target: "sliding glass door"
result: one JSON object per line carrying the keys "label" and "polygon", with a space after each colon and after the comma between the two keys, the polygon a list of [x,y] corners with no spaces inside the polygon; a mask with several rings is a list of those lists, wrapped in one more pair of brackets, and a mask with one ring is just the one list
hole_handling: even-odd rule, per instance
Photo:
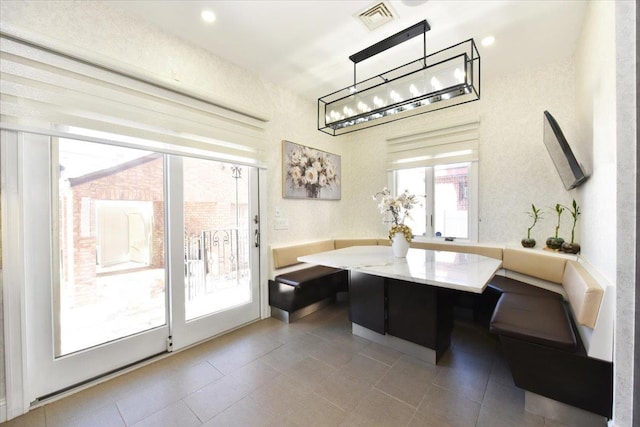
{"label": "sliding glass door", "polygon": [[19,135],[19,160],[24,192],[24,233],[29,374],[30,395],[35,398],[48,395],[157,354],[190,345],[259,318],[258,277],[258,253],[253,238],[258,226],[252,220],[257,214],[257,173],[253,168],[118,146],[25,133]]}

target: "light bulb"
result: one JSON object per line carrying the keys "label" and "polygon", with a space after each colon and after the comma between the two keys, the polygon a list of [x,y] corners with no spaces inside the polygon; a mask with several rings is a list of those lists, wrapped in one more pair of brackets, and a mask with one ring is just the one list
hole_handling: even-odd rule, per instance
{"label": "light bulb", "polygon": [[207,23],[212,23],[216,20],[216,16],[215,13],[210,10],[203,10],[201,13],[201,18]]}

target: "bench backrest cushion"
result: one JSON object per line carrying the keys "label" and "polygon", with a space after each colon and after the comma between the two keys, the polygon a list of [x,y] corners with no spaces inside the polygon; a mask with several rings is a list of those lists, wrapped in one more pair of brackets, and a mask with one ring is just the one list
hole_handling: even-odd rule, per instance
{"label": "bench backrest cushion", "polygon": [[277,269],[301,263],[296,259],[301,256],[334,250],[334,240],[325,240],[327,241],[322,241],[283,247],[272,249],[274,266]]}
{"label": "bench backrest cushion", "polygon": [[562,284],[565,266],[567,259],[562,257],[542,254],[533,250],[506,248],[503,252],[503,268],[523,274],[535,277],[558,284]]}
{"label": "bench backrest cushion", "polygon": [[412,242],[411,247],[416,248],[434,250],[467,253],[476,254],[500,260],[503,258],[503,249],[500,247],[485,246],[469,244],[461,244],[442,242]]}
{"label": "bench backrest cushion", "polygon": [[377,239],[337,239],[334,241],[335,249],[341,249],[346,247],[357,246],[375,246],[379,243]]}
{"label": "bench backrest cushion", "polygon": [[566,292],[577,322],[590,328],[594,328],[604,293],[603,289],[585,269],[582,265],[575,261],[569,260],[566,265],[563,277],[562,284]]}

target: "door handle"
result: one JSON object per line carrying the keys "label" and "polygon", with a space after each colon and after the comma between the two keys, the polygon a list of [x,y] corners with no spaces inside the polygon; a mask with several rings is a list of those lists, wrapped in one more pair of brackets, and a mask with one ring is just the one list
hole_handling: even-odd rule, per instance
{"label": "door handle", "polygon": [[258,229],[255,229],[254,236],[254,246],[256,247],[260,247],[260,233]]}

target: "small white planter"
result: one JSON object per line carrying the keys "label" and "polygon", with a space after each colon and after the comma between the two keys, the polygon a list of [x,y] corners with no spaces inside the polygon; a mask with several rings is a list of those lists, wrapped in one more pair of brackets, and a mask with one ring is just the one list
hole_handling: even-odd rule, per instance
{"label": "small white planter", "polygon": [[393,235],[392,245],[393,253],[395,257],[400,258],[405,258],[408,252],[409,248],[409,243],[403,233],[397,233]]}

